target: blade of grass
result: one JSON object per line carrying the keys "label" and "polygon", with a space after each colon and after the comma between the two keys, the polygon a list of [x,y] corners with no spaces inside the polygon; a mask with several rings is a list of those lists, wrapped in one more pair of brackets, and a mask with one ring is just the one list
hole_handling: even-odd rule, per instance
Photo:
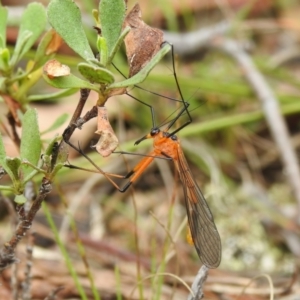
{"label": "blade of grass", "polygon": [[54,235],[54,237],[66,262],[66,265],[73,279],[78,292],[79,292],[81,299],[85,300],[89,300],[79,280],[78,274],[76,272],[71,261],[65,246],[59,236],[58,231],[47,205],[44,201],[42,205],[43,210],[45,214],[47,220]]}
{"label": "blade of grass", "polygon": [[120,271],[118,265],[116,264],[114,269],[115,273],[116,285],[116,294],[117,300],[122,300],[122,292],[121,288]]}

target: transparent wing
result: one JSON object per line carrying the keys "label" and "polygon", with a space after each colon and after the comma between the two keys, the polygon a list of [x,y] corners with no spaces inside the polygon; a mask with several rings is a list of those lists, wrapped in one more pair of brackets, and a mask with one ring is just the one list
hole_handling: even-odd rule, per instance
{"label": "transparent wing", "polygon": [[220,237],[214,222],[213,216],[203,195],[200,189],[195,181],[189,168],[187,162],[181,149],[178,149],[178,161],[175,160],[183,186],[185,198],[188,220],[192,237],[197,253],[203,264],[210,268],[216,268],[220,264],[221,258],[221,242]]}

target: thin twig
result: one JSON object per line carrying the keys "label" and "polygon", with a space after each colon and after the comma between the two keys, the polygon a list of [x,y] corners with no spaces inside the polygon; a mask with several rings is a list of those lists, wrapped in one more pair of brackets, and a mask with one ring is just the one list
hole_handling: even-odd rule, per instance
{"label": "thin twig", "polygon": [[12,267],[11,272],[11,277],[10,282],[12,293],[12,300],[18,300],[19,298],[19,290],[18,285],[19,287],[18,274],[18,269],[19,265],[18,264],[14,264]]}
{"label": "thin twig", "polygon": [[55,300],[56,298],[57,293],[64,289],[64,288],[65,287],[61,286],[55,289],[51,292],[49,294],[46,298],[43,299],[45,300]]}
{"label": "thin twig", "polygon": [[48,178],[44,177],[41,185],[39,193],[37,197],[33,202],[33,203],[27,215],[22,204],[19,209],[18,213],[20,217],[20,221],[14,234],[10,241],[6,242],[0,251],[0,273],[12,264],[18,262],[18,260],[15,256],[15,251],[16,247],[20,241],[26,234],[27,231],[31,228],[33,220],[35,216],[47,194],[49,194],[51,190],[51,183]]}
{"label": "thin twig", "polygon": [[31,285],[32,273],[32,269],[33,261],[32,263],[33,256],[34,236],[34,234],[31,234],[29,237],[26,250],[27,254],[27,258],[25,272],[24,272],[25,277],[23,282],[22,283],[22,299],[24,300],[28,300],[32,299],[31,296]]}
{"label": "thin twig", "polygon": [[63,136],[65,141],[69,141],[76,128],[81,128],[82,125],[90,119],[97,116],[97,110],[96,112],[94,107],[91,111],[87,112],[86,116],[82,118],[80,118],[82,111],[90,93],[90,89],[81,89],[80,92],[80,98],[69,124],[66,130],[64,131]]}
{"label": "thin twig", "polygon": [[292,145],[288,130],[284,119],[281,113],[279,103],[278,105],[278,100],[271,89],[263,76],[255,66],[251,58],[236,41],[229,39],[220,39],[211,45],[223,51],[224,51],[234,58],[243,69],[243,73],[245,77],[251,85],[260,101],[265,117],[274,140],[279,150],[284,167],[286,175],[295,197],[298,203],[298,216],[300,219],[300,176],[299,163],[294,149]]}
{"label": "thin twig", "polygon": [[188,300],[198,300],[203,298],[203,286],[207,278],[208,274],[208,268],[204,265],[202,265],[202,266],[199,270],[195,278],[191,287],[193,293],[190,293],[188,297]]}

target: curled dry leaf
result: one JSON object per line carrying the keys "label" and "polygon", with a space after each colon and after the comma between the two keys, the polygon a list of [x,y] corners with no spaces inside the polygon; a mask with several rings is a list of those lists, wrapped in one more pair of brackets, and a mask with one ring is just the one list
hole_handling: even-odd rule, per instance
{"label": "curled dry leaf", "polygon": [[126,53],[128,62],[130,67],[129,77],[131,77],[140,71],[151,59],[160,49],[163,42],[163,32],[158,29],[152,28],[146,24],[144,22],[141,17],[141,12],[139,4],[136,4],[126,17],[124,21],[123,28],[127,27],[128,25],[131,29],[125,38]]}
{"label": "curled dry leaf", "polygon": [[57,52],[57,51],[60,47],[62,44],[62,39],[58,33],[52,29],[51,30],[51,40],[47,47],[45,55],[49,55],[53,53]]}
{"label": "curled dry leaf", "polygon": [[70,68],[66,65],[61,64],[60,62],[54,59],[50,60],[44,65],[43,70],[44,74],[48,76],[47,77],[51,79],[55,77],[61,77],[70,75]]}
{"label": "curled dry leaf", "polygon": [[115,150],[118,145],[118,139],[115,134],[109,122],[106,107],[99,107],[98,105],[98,110],[97,129],[96,134],[100,135],[100,137],[96,145],[95,146],[97,152],[104,157],[108,156]]}

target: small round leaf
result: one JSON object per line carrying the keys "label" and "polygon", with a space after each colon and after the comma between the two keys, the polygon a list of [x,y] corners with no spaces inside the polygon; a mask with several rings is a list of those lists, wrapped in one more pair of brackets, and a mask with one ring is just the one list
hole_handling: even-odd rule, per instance
{"label": "small round leaf", "polygon": [[14,199],[14,202],[20,205],[26,203],[27,199],[26,198],[23,194],[19,195],[16,195]]}
{"label": "small round leaf", "polygon": [[114,82],[114,77],[112,73],[108,70],[104,68],[102,68],[85,63],[82,63],[78,64],[78,69],[81,74],[87,79],[91,82],[99,83],[104,84],[110,84]]}

